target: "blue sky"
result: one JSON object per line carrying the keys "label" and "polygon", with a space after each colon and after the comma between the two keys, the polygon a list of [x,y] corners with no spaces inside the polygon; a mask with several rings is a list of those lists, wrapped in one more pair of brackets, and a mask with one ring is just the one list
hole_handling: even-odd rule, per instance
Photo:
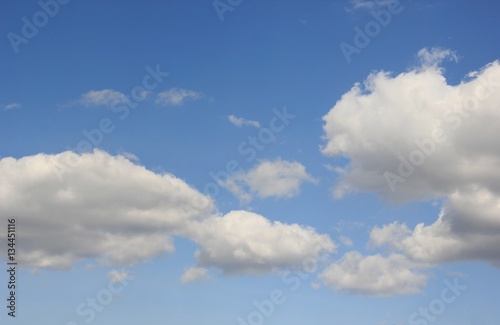
{"label": "blue sky", "polygon": [[[500,148],[496,140],[500,119],[500,82],[499,45],[494,36],[499,27],[496,1],[399,0],[293,1],[117,1],[1,1],[0,94],[0,201],[2,256],[6,257],[7,218],[16,217],[18,274],[16,319],[0,312],[0,320],[9,324],[257,324],[328,324],[347,323],[365,325],[438,324],[471,325],[492,324],[500,318],[496,306],[499,281],[500,207]],[[7,273],[1,272],[1,296],[7,299]]]}

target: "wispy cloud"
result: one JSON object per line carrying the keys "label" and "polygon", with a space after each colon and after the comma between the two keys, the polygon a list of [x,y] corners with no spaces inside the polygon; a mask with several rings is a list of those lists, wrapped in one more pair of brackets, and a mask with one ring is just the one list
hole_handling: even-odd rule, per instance
{"label": "wispy cloud", "polygon": [[422,48],[417,54],[417,55],[421,62],[423,70],[430,67],[436,67],[445,60],[449,60],[457,62],[458,58],[456,52],[447,49],[433,48],[427,49],[429,48]]}
{"label": "wispy cloud", "polygon": [[209,271],[205,268],[199,267],[191,267],[185,271],[181,278],[181,283],[186,283],[203,280],[208,278],[207,272]]}
{"label": "wispy cloud", "polygon": [[3,106],[3,109],[6,110],[12,110],[21,108],[22,106],[21,104],[14,102],[12,103],[10,103]]}
{"label": "wispy cloud", "polygon": [[260,128],[260,124],[258,121],[250,120],[243,118],[237,117],[234,115],[229,115],[228,118],[229,121],[234,125],[238,127],[248,126],[252,126],[258,128]]}
{"label": "wispy cloud", "polygon": [[190,100],[197,100],[201,98],[201,93],[191,90],[179,88],[171,88],[163,92],[159,93],[155,102],[157,104],[163,106],[169,106],[167,105],[175,106],[183,105],[185,101]]}
{"label": "wispy cloud", "polygon": [[353,242],[352,239],[346,236],[341,236],[340,235],[339,240],[344,246],[351,247],[353,246]]}
{"label": "wispy cloud", "polygon": [[137,162],[141,160],[134,154],[129,152],[123,151],[119,151],[119,155],[120,155],[131,161],[134,161]]}
{"label": "wispy cloud", "polygon": [[92,90],[86,93],[81,96],[80,103],[86,106],[110,106],[123,104],[129,101],[126,95],[118,91],[111,89],[104,89],[102,90]]}
{"label": "wispy cloud", "polygon": [[396,0],[349,0],[348,6],[344,9],[348,12],[354,12],[358,10],[372,10],[378,8],[387,6],[391,3],[398,1]]}
{"label": "wispy cloud", "polygon": [[115,283],[124,281],[125,280],[129,277],[129,272],[125,271],[124,271],[113,270],[108,273],[108,278],[109,278],[111,282]]}

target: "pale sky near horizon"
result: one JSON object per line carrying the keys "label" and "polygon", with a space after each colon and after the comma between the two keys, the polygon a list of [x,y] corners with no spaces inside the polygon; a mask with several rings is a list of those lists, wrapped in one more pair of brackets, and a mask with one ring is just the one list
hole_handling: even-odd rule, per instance
{"label": "pale sky near horizon", "polygon": [[[500,127],[500,46],[495,35],[500,28],[499,5],[496,1],[434,0],[250,1],[246,0],[158,1],[41,0],[0,2],[0,137],[0,248],[6,270],[7,219],[16,218],[17,259],[16,318],[9,317],[5,306],[0,313],[0,324],[74,325],[137,324],[218,325],[222,324],[491,325],[500,319],[497,305],[500,286],[500,143],[497,138]],[[0,272],[0,299],[8,299],[8,272]]]}

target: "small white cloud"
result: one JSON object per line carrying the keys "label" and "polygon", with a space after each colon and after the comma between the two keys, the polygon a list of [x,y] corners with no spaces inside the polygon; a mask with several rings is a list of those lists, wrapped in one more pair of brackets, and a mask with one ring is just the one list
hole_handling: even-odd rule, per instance
{"label": "small white cloud", "polygon": [[88,106],[112,106],[126,103],[129,101],[126,95],[118,91],[111,89],[105,89],[101,90],[92,90],[82,95],[80,101],[83,105]]}
{"label": "small white cloud", "polygon": [[260,123],[257,121],[249,120],[244,118],[240,118],[233,115],[229,115],[228,118],[229,121],[233,124],[238,127],[247,126],[252,126],[258,128],[260,128]]}
{"label": "small white cloud", "polygon": [[339,239],[340,242],[345,246],[349,247],[353,246],[353,240],[346,236],[341,236]]}
{"label": "small white cloud", "polygon": [[142,91],[136,92],[133,94],[137,97],[134,97],[139,101],[141,101],[146,99],[151,96],[152,92],[153,91],[144,90],[140,90]]}
{"label": "small white cloud", "polygon": [[21,108],[22,106],[21,104],[14,102],[12,103],[10,103],[3,106],[4,110],[12,110]]}
{"label": "small white cloud", "polygon": [[371,10],[376,9],[381,7],[385,7],[394,2],[399,1],[397,0],[349,0],[348,7],[344,8],[348,12],[354,12],[358,10]]}
{"label": "small white cloud", "polygon": [[282,197],[287,198],[295,196],[300,192],[300,186],[305,182],[318,183],[315,179],[307,173],[304,166],[297,162],[291,162],[278,159],[274,161],[264,160],[248,172],[244,172],[232,175],[229,179],[219,184],[229,190],[243,201],[249,201],[256,195],[262,198],[273,197]]}
{"label": "small white cloud", "polygon": [[113,270],[108,273],[108,277],[112,283],[121,282],[128,278],[129,276],[129,272],[125,271],[124,271]]}
{"label": "small white cloud", "polygon": [[201,98],[201,93],[191,90],[184,89],[180,88],[172,88],[158,94],[157,98],[155,103],[159,105],[165,106],[169,105],[176,106],[182,105],[187,100],[197,100]]}
{"label": "small white cloud", "polygon": [[208,270],[206,268],[198,267],[189,267],[184,273],[181,278],[181,283],[186,283],[203,280],[208,278],[208,273],[207,275]]}

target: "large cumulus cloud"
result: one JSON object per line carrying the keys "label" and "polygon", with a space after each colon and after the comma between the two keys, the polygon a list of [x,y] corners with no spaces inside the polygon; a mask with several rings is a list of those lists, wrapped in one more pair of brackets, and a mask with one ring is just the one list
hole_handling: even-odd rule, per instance
{"label": "large cumulus cloud", "polygon": [[[500,63],[496,61],[487,64],[481,69],[471,72],[458,85],[449,84],[444,76],[444,70],[439,65],[442,60],[449,58],[456,59],[456,55],[449,50],[423,49],[418,53],[422,63],[412,70],[396,75],[382,71],[370,74],[362,85],[358,83],[342,97],[324,117],[325,144],[321,151],[328,156],[343,156],[350,159],[349,165],[340,167],[340,181],[334,189],[335,196],[340,197],[351,191],[373,192],[391,201],[400,203],[418,200],[439,199],[444,203],[434,223],[427,225],[420,223],[413,229],[397,222],[374,228],[370,235],[370,247],[388,247],[391,253],[404,257],[413,268],[424,268],[441,263],[459,261],[474,260],[500,265],[500,254],[496,248],[500,246],[500,143],[497,138],[500,127]],[[340,285],[328,277],[331,271],[323,273],[327,284]],[[345,263],[336,266],[332,268],[338,272]],[[363,291],[355,286],[349,289]],[[414,280],[418,280],[419,275],[415,274]],[[363,260],[370,257],[357,258]]]}
{"label": "large cumulus cloud", "polygon": [[217,266],[228,274],[252,273],[256,274],[272,272],[276,268],[302,268],[304,261],[319,254],[335,252],[336,246],[327,235],[318,234],[313,228],[301,226],[297,224],[285,224],[281,222],[273,222],[255,213],[240,210],[231,212],[221,217],[213,217],[198,225],[190,228],[188,236],[200,244],[201,248],[196,254],[199,264],[203,266]]}
{"label": "large cumulus cloud", "polygon": [[[168,174],[156,174],[131,162],[123,156],[112,156],[105,152],[97,150],[92,153],[80,155],[69,151],[54,155],[41,154],[20,158],[3,158],[0,162],[0,210],[2,215],[16,218],[18,223],[19,257],[21,263],[28,266],[62,268],[71,266],[76,260],[93,257],[98,258],[107,263],[130,264],[174,250],[171,235],[185,228],[190,220],[203,219],[209,215],[214,206],[210,198],[204,196],[175,176]],[[68,161],[78,161],[74,167],[68,167]],[[65,166],[64,174],[60,174],[59,166]],[[202,202],[197,206],[194,202]]]}
{"label": "large cumulus cloud", "polygon": [[350,190],[370,191],[378,193],[392,200],[405,201],[445,196],[467,184],[476,183],[498,193],[500,185],[500,174],[491,172],[500,166],[500,144],[495,137],[500,125],[500,65],[498,61],[488,64],[478,71],[471,72],[466,80],[457,85],[448,84],[439,65],[428,62],[443,57],[436,54],[432,55],[427,51],[421,51],[420,55],[424,61],[421,67],[395,76],[383,71],[373,73],[365,80],[364,87],[359,83],[346,93],[323,118],[326,144],[322,148],[323,154],[330,156],[340,155],[350,158],[350,165],[346,167],[336,192],[339,196]]}
{"label": "large cumulus cloud", "polygon": [[[224,215],[218,212],[212,199],[202,194],[182,180],[170,174],[157,174],[131,161],[122,155],[114,156],[98,149],[93,152],[80,155],[69,151],[54,155],[40,154],[16,159],[11,157],[0,159],[0,215],[16,218],[20,266],[36,268],[69,268],[77,261],[87,259],[97,259],[102,263],[117,265],[130,265],[174,251],[173,236],[182,236],[190,239],[201,245],[197,254],[198,263],[202,266],[219,268],[224,274],[250,274],[272,272],[274,268],[296,266],[309,256],[313,256],[318,250],[330,252],[336,248],[328,236],[317,233],[314,229],[296,224],[290,225],[278,222],[272,222],[260,215],[243,211],[234,211]],[[204,268],[191,268],[198,273],[189,275],[187,282],[206,277]],[[4,231],[0,236],[1,241],[6,239]]]}

